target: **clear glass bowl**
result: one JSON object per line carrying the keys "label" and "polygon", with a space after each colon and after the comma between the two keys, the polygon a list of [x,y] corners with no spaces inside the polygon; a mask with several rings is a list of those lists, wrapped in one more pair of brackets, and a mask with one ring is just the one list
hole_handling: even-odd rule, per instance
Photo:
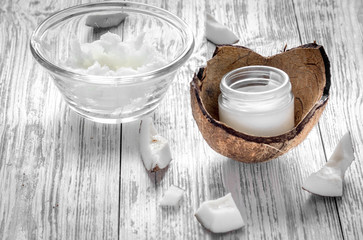
{"label": "clear glass bowl", "polygon": [[[194,44],[193,33],[184,21],[171,13],[162,9],[144,4],[127,2],[105,2],[101,3],[79,5],[58,12],[48,18],[37,27],[30,40],[31,51],[36,60],[49,71],[56,85],[71,108],[83,116],[94,121],[106,123],[118,123],[136,120],[154,111],[165,94],[179,67],[184,64],[193,52]],[[158,69],[143,73],[125,76],[106,76],[90,75],[79,73],[66,67],[65,62],[69,57],[72,39],[76,38],[82,43],[88,43],[97,40],[108,31],[119,35],[124,39],[133,38],[144,31],[146,40],[161,53],[167,64]],[[118,12],[127,13],[128,17],[119,26],[103,29],[89,27],[85,25],[87,15],[115,13]]]}

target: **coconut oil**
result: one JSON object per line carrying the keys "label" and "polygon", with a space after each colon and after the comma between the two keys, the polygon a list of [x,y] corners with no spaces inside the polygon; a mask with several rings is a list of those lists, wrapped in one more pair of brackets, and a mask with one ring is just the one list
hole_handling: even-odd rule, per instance
{"label": "coconut oil", "polygon": [[221,93],[219,97],[219,119],[223,122],[236,130],[250,135],[259,136],[276,136],[289,131],[294,127],[294,96],[291,90],[291,85],[289,77],[284,71],[273,67],[265,66],[249,66],[236,69],[226,74],[222,79],[220,85]]}
{"label": "coconut oil", "polygon": [[70,56],[65,64],[68,69],[79,73],[92,75],[109,76],[125,76],[138,74],[148,72],[165,66],[167,62],[161,54],[149,43],[145,39],[145,33],[140,34],[135,38],[131,38],[124,41],[122,39],[119,35],[109,32],[107,32],[100,37],[100,39],[90,43],[80,43],[77,39],[73,39]]}
{"label": "coconut oil", "polygon": [[[86,116],[92,114],[92,120],[113,123],[119,119],[126,122],[139,118],[140,115],[145,114],[144,110],[148,105],[149,112],[153,111],[156,107],[158,102],[165,93],[167,89],[168,83],[173,78],[175,73],[167,73],[160,77],[153,77],[147,80],[139,81],[137,77],[132,77],[144,73],[151,72],[161,68],[167,64],[169,60],[158,50],[151,43],[146,40],[145,33],[142,33],[135,38],[131,37],[123,41],[119,35],[107,31],[100,39],[89,43],[82,43],[77,39],[72,40],[68,59],[63,62],[67,70],[86,75],[96,75],[108,82],[107,84],[100,84],[84,81],[74,81],[67,78],[57,78],[56,84],[60,89],[64,89],[64,93],[65,97],[73,109]],[[107,77],[119,76],[120,80],[114,80]]]}

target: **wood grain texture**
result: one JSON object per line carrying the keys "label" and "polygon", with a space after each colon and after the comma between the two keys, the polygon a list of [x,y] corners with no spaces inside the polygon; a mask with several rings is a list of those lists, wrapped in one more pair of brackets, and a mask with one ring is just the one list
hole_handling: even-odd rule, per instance
{"label": "wood grain texture", "polygon": [[[122,139],[121,184],[120,209],[120,239],[195,239],[204,237],[204,231],[193,216],[200,202],[200,197],[203,193],[199,191],[205,187],[200,174],[199,159],[203,159],[204,152],[199,149],[199,143],[203,143],[191,117],[189,97],[189,83],[196,67],[205,61],[206,43],[203,37],[204,27],[204,3],[197,1],[147,1],[152,5],[165,8],[185,20],[192,28],[196,38],[196,45],[194,53],[190,60],[179,70],[176,77],[165,98],[154,115],[155,124],[160,134],[169,139],[173,156],[173,160],[168,169],[155,173],[147,174],[140,157],[138,147],[138,131],[139,123],[123,124]],[[167,188],[173,184],[180,187],[186,191],[180,207],[175,208],[159,208],[159,202]],[[193,142],[197,143],[195,147],[190,147]]]}
{"label": "wood grain texture", "polygon": [[[120,125],[103,125],[84,120],[66,106],[47,73],[33,59],[28,48],[28,39],[38,23],[55,11],[87,1],[76,0],[58,1],[5,0],[0,5],[0,155],[0,239],[343,239],[363,239],[362,167],[360,160],[362,156],[362,95],[361,82],[363,59],[362,45],[363,29],[363,6],[361,1],[326,0],[243,1],[233,0],[209,1],[179,0],[139,0],[166,9],[187,21],[195,33],[196,46],[192,57],[179,71],[163,102],[153,115],[159,133],[169,139],[174,159],[168,168],[157,173],[146,173],[138,149],[138,122]],[[267,56],[279,53],[287,42],[288,48],[316,40],[325,47],[332,63],[332,96],[318,127],[314,128],[303,143],[282,157],[266,163],[247,165],[228,159],[214,152],[206,143],[199,132],[192,116],[190,107],[189,84],[195,70],[210,58],[215,46],[204,39],[204,12],[209,12],[240,36],[240,44]],[[352,134],[356,160],[347,172],[344,196],[338,199],[317,197],[301,190],[301,185],[308,175],[320,168],[332,152],[339,139],[349,129]],[[193,216],[201,202],[223,196],[229,191],[232,195],[247,225],[239,230],[224,234],[213,234],[203,228]],[[182,202],[178,208],[161,208],[157,205],[170,184],[186,190]]]}
{"label": "wood grain texture", "polygon": [[331,95],[329,104],[324,115],[319,124],[326,153],[326,159],[330,157],[340,139],[346,131],[350,131],[353,143],[355,160],[347,171],[345,178],[344,192],[342,198],[336,198],[337,206],[341,222],[344,239],[363,239],[363,181],[362,177],[363,173],[363,167],[362,163],[363,155],[362,149],[363,143],[363,130],[362,126],[363,112],[363,99],[362,82],[363,68],[363,54],[362,50],[363,44],[363,2],[358,0],[352,1],[295,1],[296,16],[301,34],[302,41],[308,41],[315,40],[320,44],[324,45],[331,62],[332,76]]}
{"label": "wood grain texture", "polygon": [[[315,197],[301,190],[302,181],[311,173],[325,162],[323,147],[320,138],[318,128],[314,128],[305,141],[297,147],[281,157],[266,163],[251,165],[239,164],[240,184],[240,193],[246,217],[248,223],[241,235],[248,239],[322,239],[326,237],[333,239],[341,239],[339,220],[335,207],[334,200]],[[300,46],[298,27],[296,23],[292,1],[250,1],[243,3],[235,1],[220,1],[211,3],[207,6],[207,10],[218,19],[235,31],[241,37],[239,44],[247,47],[265,56],[269,56],[279,53],[287,43],[288,48]],[[213,44],[208,44],[209,57],[214,50]]]}
{"label": "wood grain texture", "polygon": [[0,239],[117,239],[118,219],[118,193],[121,126],[103,125],[86,121],[68,109],[47,73],[35,61],[30,54],[28,39],[38,23],[52,12],[78,3],[74,1],[60,2],[18,1],[6,1],[0,8],[0,28],[2,33],[0,39],[0,81],[1,85],[0,102]]}
{"label": "wood grain texture", "polygon": [[[154,115],[155,122],[159,132],[170,140],[174,156],[174,160],[167,170],[154,174],[148,174],[143,167],[137,148],[138,123],[123,125],[123,137],[121,179],[120,216],[120,238],[199,239],[274,239],[318,239],[328,236],[333,239],[341,239],[339,221],[333,200],[313,197],[301,190],[302,181],[314,169],[325,162],[324,153],[318,130],[314,129],[306,141],[296,149],[284,156],[271,162],[255,165],[245,165],[222,157],[209,148],[198,131],[190,112],[188,86],[194,68],[205,61],[206,44],[203,39],[199,39],[196,49],[201,52],[195,54],[185,67],[180,70],[166,98]],[[206,6],[213,14],[220,13],[225,24],[231,23],[231,28],[238,32],[242,39],[248,36],[248,46],[262,50],[261,54],[270,55],[282,49],[286,41],[293,46],[299,45],[299,37],[292,6],[290,1],[283,3],[284,9],[291,14],[284,18],[276,20],[279,25],[268,25],[268,16],[274,16],[274,11],[279,11],[280,3],[256,3],[251,1],[241,6],[234,2],[221,1]],[[212,234],[200,226],[194,218],[193,214],[202,201],[220,197],[231,192],[247,223],[245,228],[230,233],[219,235]],[[162,209],[157,205],[164,192],[172,183],[186,190],[181,206],[176,209]],[[260,14],[242,14],[240,9],[247,9],[253,13],[259,8]],[[159,6],[165,7],[171,11],[175,11],[172,7],[161,2]],[[238,23],[255,28],[249,31]],[[200,25],[191,24],[197,30],[201,29]],[[209,50],[209,55],[214,49],[213,45]],[[280,30],[280,26],[284,26],[285,32]],[[181,13],[184,6],[190,6],[183,2]],[[321,149],[316,152],[310,149]]]}

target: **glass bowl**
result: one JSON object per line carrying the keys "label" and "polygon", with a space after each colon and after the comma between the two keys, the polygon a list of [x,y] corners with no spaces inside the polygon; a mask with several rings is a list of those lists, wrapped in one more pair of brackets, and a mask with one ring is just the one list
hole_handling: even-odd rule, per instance
{"label": "glass bowl", "polygon": [[[55,84],[62,94],[65,100],[71,108],[86,118],[103,123],[114,123],[127,122],[139,119],[154,111],[165,94],[173,79],[178,68],[187,61],[193,51],[194,45],[193,33],[184,21],[166,10],[144,4],[128,2],[105,2],[101,3],[78,5],[55,13],[40,24],[34,32],[30,40],[30,46],[33,56],[42,66],[46,68],[54,80]],[[145,40],[159,52],[166,62],[162,67],[151,71],[124,76],[104,76],[81,73],[66,66],[66,61],[70,57],[72,41],[76,39],[81,43],[89,43],[99,39],[102,34],[109,32],[117,34],[124,39],[132,38],[145,32]],[[119,26],[107,28],[93,28],[86,25],[86,18],[91,15],[121,13],[129,14]]]}

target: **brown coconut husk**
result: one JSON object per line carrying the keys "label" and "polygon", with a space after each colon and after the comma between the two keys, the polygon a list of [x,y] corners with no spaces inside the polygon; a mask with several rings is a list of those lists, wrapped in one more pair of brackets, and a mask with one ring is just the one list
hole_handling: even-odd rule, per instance
{"label": "brown coconut husk", "polygon": [[[262,162],[273,159],[285,153],[302,142],[319,119],[328,101],[330,84],[330,63],[323,47],[314,43],[310,43],[284,52],[271,57],[264,57],[247,48],[240,46],[223,45],[216,48],[213,58],[209,60],[206,67],[199,70],[198,74],[195,74],[190,86],[192,112],[199,129],[207,143],[220,154],[238,161],[249,163]],[[284,71],[289,75],[295,100],[295,127],[290,131],[281,135],[269,137],[252,136],[238,131],[219,121],[218,110],[218,97],[220,93],[220,81],[224,75],[234,69],[252,65],[263,65],[275,67]]]}

